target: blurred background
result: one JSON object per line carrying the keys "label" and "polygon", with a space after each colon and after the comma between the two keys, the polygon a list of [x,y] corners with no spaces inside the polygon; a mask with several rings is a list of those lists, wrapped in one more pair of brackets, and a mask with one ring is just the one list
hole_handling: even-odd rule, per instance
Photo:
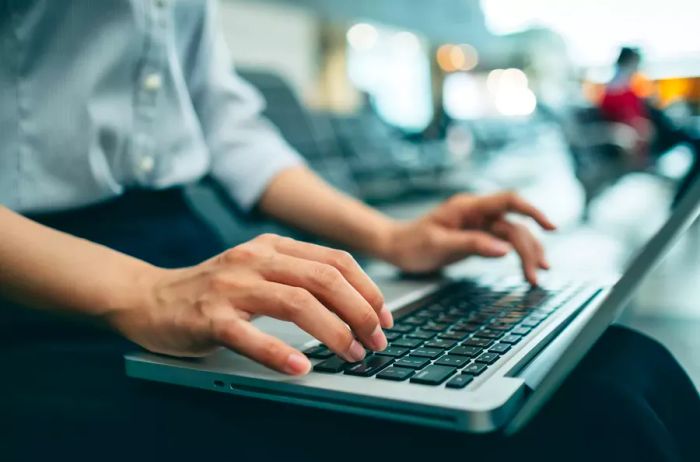
{"label": "blurred background", "polygon": [[[552,0],[287,0],[220,0],[220,20],[239,72],[262,92],[268,103],[266,113],[292,145],[332,184],[398,218],[414,217],[455,192],[490,192],[506,188],[516,190],[542,208],[561,228],[558,234],[544,237],[555,269],[590,277],[618,272],[666,218],[673,202],[697,155],[700,135],[700,2],[689,0],[656,2],[587,0],[563,2]],[[670,347],[700,385],[700,341],[700,305],[697,288],[700,283],[700,227],[697,223],[641,288],[622,321],[650,333]],[[208,191],[193,190],[191,197],[232,243],[277,225],[235,218],[204,199]],[[390,274],[392,270],[377,263],[365,262],[373,275]],[[515,257],[504,264],[517,265]]]}

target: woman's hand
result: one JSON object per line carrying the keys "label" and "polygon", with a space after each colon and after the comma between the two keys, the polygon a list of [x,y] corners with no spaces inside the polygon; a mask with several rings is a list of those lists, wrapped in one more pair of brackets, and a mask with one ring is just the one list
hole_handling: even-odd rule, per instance
{"label": "woman's hand", "polygon": [[384,248],[376,253],[408,272],[426,272],[433,271],[471,255],[478,255],[486,257],[502,257],[513,248],[519,254],[526,279],[532,284],[536,284],[536,269],[549,269],[542,246],[526,227],[508,220],[506,214],[515,213],[530,217],[546,230],[554,230],[555,226],[536,208],[514,193],[506,192],[492,195],[478,196],[463,194],[453,196],[426,216],[414,221],[395,225],[385,239]]}
{"label": "woman's hand", "polygon": [[107,315],[110,323],[125,336],[151,351],[179,356],[201,356],[219,347],[229,348],[280,372],[299,376],[309,371],[310,363],[303,354],[276,338],[260,331],[250,322],[255,316],[262,315],[293,322],[348,361],[359,361],[366,355],[363,345],[372,350],[383,350],[388,343],[381,328],[393,325],[392,315],[385,307],[381,292],[348,253],[269,234],[233,248],[199,265],[190,268],[171,270],[153,268],[146,285],[150,293],[147,305],[112,312]]}
{"label": "woman's hand", "polygon": [[505,193],[483,196],[460,194],[449,199],[425,217],[406,223],[399,223],[362,203],[335,190],[307,168],[291,168],[280,174],[273,180],[260,201],[260,209],[279,220],[365,253],[381,258],[408,272],[430,272],[471,255],[501,257],[514,248],[521,257],[526,278],[531,284],[536,284],[536,268],[548,268],[540,243],[524,226],[509,221],[505,216],[509,213],[518,213],[532,218],[547,230],[554,230],[554,226],[542,213],[514,193]]}

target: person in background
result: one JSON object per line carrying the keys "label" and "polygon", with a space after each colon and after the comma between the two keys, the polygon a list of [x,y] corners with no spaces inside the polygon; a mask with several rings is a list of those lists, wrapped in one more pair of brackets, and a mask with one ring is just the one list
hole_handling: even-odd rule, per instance
{"label": "person in background", "polygon": [[641,52],[637,48],[623,47],[620,51],[616,64],[615,74],[606,87],[604,95],[600,102],[600,109],[604,117],[610,121],[624,124],[633,128],[637,135],[637,142],[633,153],[638,165],[648,165],[652,159],[664,153],[676,145],[683,143],[688,145],[693,153],[693,161],[689,170],[681,180],[674,196],[674,204],[680,200],[700,172],[700,140],[674,124],[665,113],[637,94],[633,87],[633,80],[639,71],[642,58]]}
{"label": "person in background", "polygon": [[604,95],[600,103],[600,109],[607,120],[624,124],[634,128],[646,147],[652,135],[652,130],[646,105],[643,99],[636,94],[632,87],[632,80],[638,72],[641,61],[641,54],[635,48],[623,47],[618,57],[614,76],[606,86]]}

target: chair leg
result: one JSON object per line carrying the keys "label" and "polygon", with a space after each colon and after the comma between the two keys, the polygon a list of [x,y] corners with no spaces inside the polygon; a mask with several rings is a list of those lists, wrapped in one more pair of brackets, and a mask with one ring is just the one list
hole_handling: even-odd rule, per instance
{"label": "chair leg", "polygon": [[694,147],[693,152],[695,156],[690,168],[678,186],[672,203],[672,207],[675,208],[685,195],[694,183],[694,182],[700,178],[700,147]]}

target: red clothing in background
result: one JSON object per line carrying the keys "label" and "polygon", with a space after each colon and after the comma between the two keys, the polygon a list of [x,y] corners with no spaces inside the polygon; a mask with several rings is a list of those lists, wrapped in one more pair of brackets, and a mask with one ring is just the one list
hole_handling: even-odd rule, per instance
{"label": "red clothing in background", "polygon": [[613,89],[608,88],[600,104],[600,108],[605,118],[611,121],[624,123],[631,126],[636,126],[639,119],[648,119],[648,114],[646,108],[642,99],[638,96],[628,87],[627,88]]}

